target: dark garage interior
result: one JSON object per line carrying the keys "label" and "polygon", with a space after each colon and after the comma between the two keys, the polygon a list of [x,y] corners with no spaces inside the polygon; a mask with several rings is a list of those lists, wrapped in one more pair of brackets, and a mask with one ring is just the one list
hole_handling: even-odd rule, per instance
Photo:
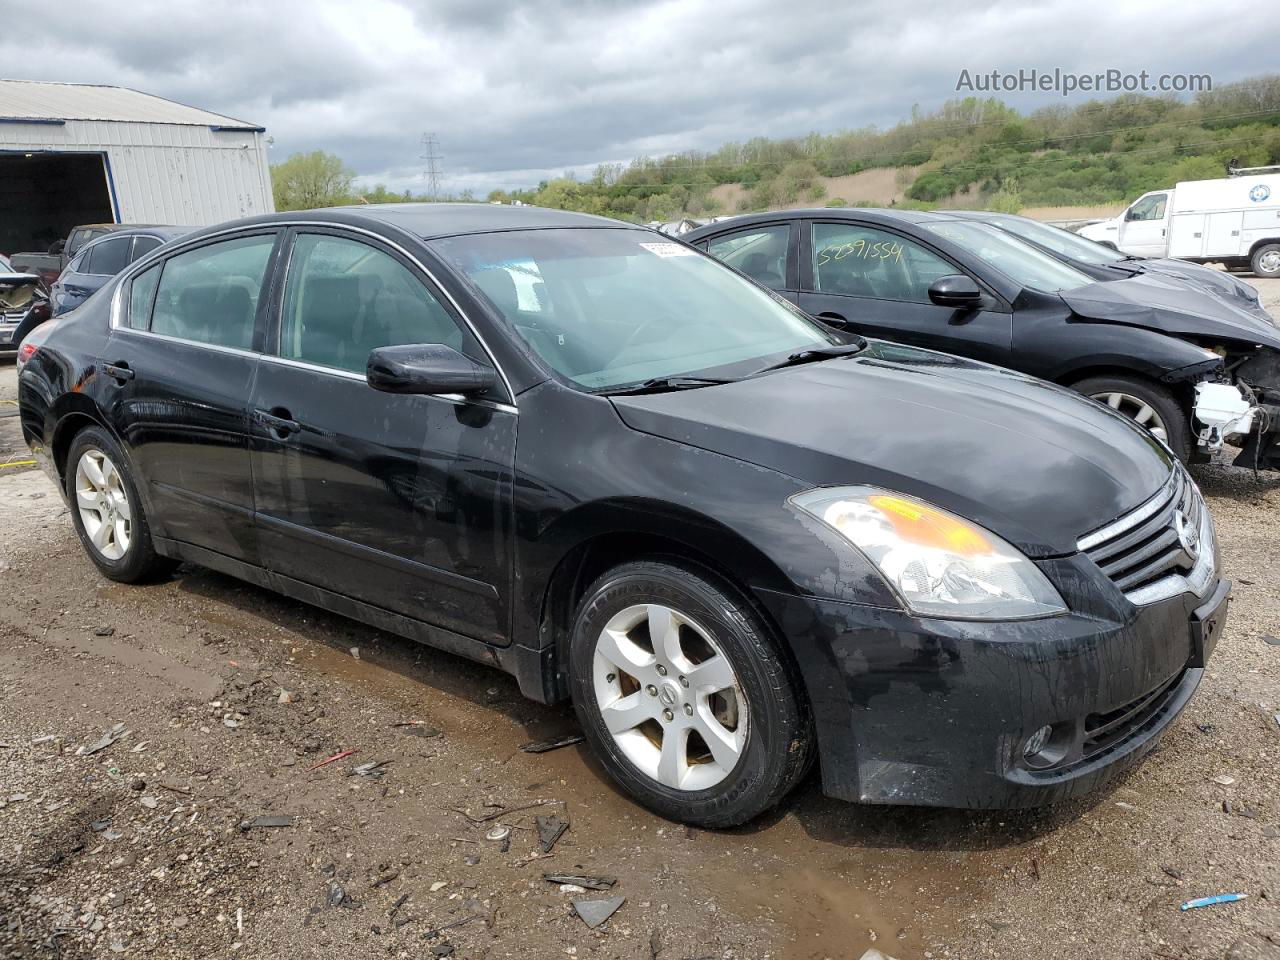
{"label": "dark garage interior", "polygon": [[102,153],[10,153],[0,155],[0,253],[47,251],[54,242],[65,238],[72,227],[80,224],[110,222],[115,220]]}

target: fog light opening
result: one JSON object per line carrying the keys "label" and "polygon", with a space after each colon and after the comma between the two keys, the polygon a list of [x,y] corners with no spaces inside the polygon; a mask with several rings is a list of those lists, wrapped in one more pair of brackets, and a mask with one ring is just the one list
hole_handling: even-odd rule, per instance
{"label": "fog light opening", "polygon": [[1022,749],[1022,759],[1027,766],[1034,769],[1045,769],[1053,766],[1060,762],[1066,754],[1064,737],[1054,735],[1058,732],[1054,725],[1044,725],[1032,733],[1024,742]]}

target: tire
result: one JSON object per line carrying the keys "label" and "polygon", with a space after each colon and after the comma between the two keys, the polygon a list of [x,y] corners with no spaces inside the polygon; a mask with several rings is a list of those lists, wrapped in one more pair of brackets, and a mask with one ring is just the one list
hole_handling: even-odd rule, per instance
{"label": "tire", "polygon": [[[725,828],[743,824],[782,801],[806,772],[813,750],[812,716],[796,672],[757,613],[733,588],[699,568],[655,561],[639,561],[618,566],[600,577],[587,591],[575,614],[569,653],[573,703],[587,740],[611,777],[637,801],[665,818],[708,828]],[[667,624],[663,611],[674,614],[675,629],[661,631],[676,643],[646,647],[650,623]]]}
{"label": "tire", "polygon": [[[1165,443],[1181,461],[1188,462],[1192,449],[1192,436],[1188,417],[1170,391],[1161,385],[1142,378],[1115,375],[1086,378],[1072,385],[1074,389],[1137,421]],[[1139,420],[1137,415],[1142,415],[1146,421]]]}
{"label": "tire", "polygon": [[177,562],[156,553],[145,512],[129,462],[120,446],[108,432],[95,426],[82,429],[72,440],[65,465],[64,478],[74,526],[88,556],[108,579],[125,583],[149,582],[164,577],[177,567]]}
{"label": "tire", "polygon": [[1258,278],[1275,278],[1280,277],[1280,243],[1269,243],[1261,246],[1254,251],[1250,260],[1252,271]]}

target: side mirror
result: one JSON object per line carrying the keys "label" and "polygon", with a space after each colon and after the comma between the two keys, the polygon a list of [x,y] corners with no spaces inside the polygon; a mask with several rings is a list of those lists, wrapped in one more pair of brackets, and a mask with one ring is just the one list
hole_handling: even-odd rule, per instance
{"label": "side mirror", "polygon": [[957,308],[973,308],[982,304],[983,293],[976,283],[970,277],[963,275],[949,275],[937,279],[930,286],[928,292],[930,300],[936,305]]}
{"label": "side mirror", "polygon": [[366,380],[373,389],[395,394],[458,394],[469,396],[481,394],[493,388],[498,380],[494,368],[476,362],[448,346],[441,344],[414,344],[381,347],[371,351],[367,365]]}
{"label": "side mirror", "polygon": [[1123,219],[1127,222],[1131,222],[1137,220],[1137,211],[1135,207],[1130,207],[1125,211]]}

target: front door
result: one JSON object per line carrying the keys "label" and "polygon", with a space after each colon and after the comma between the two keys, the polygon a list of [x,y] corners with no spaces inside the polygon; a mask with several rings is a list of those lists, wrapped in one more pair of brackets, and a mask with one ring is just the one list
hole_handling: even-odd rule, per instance
{"label": "front door", "polygon": [[1169,196],[1168,192],[1155,192],[1143,196],[1127,209],[1123,215],[1118,246],[1122,252],[1140,257],[1164,257],[1167,251],[1168,204]]}
{"label": "front door", "polygon": [[847,221],[807,223],[803,244],[802,290],[799,306],[808,313],[864,335],[1007,365],[1011,357],[1012,315],[992,302],[989,308],[959,310],[932,304],[927,290],[940,277],[964,273],[958,267],[916,241],[877,227]]}
{"label": "front door", "polygon": [[395,395],[372,390],[364,377],[369,353],[379,345],[443,342],[487,364],[492,362],[427,277],[396,251],[340,231],[296,233],[270,355],[265,358],[251,399],[255,492],[264,563],[276,573],[471,637],[495,643],[505,642],[511,570],[512,475],[517,420],[509,404],[439,396]]}
{"label": "front door", "polygon": [[265,307],[264,286],[279,232],[269,230],[208,243],[165,259],[129,280],[123,294],[121,315],[110,339],[101,375],[108,386],[102,400],[127,443],[139,476],[145,479],[159,534],[249,562],[257,561],[252,518],[253,498],[247,430],[247,404],[258,362],[255,348],[261,341],[259,314]]}

